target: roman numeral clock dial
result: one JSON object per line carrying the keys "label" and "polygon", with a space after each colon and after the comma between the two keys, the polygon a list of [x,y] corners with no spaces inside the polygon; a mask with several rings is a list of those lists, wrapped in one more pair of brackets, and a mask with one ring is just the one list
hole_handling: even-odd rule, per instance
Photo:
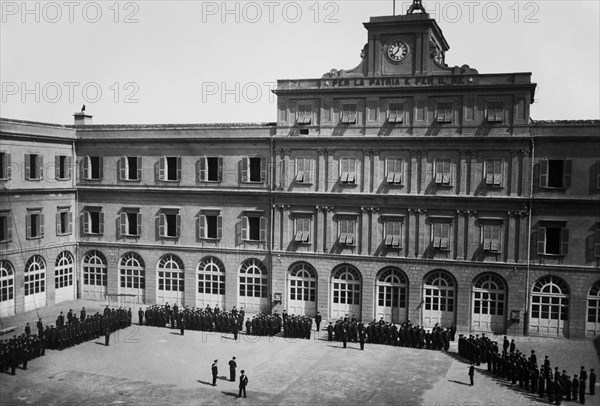
{"label": "roman numeral clock dial", "polygon": [[409,47],[405,42],[401,41],[395,41],[390,44],[387,48],[386,56],[387,56],[389,60],[396,63],[401,62],[405,60],[409,52]]}

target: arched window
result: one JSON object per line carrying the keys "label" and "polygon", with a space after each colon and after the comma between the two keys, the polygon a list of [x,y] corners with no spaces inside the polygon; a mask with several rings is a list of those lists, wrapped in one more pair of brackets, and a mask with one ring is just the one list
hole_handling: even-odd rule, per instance
{"label": "arched window", "polygon": [[197,269],[197,286],[199,294],[222,295],[225,295],[225,268],[222,262],[217,257],[204,257],[199,263]]}
{"label": "arched window", "polygon": [[107,286],[107,269],[106,260],[103,254],[95,249],[86,253],[83,259],[83,284],[93,286]]}
{"label": "arched window", "polygon": [[119,264],[120,276],[120,287],[127,289],[145,289],[145,265],[143,260],[140,255],[134,252],[128,252],[122,256]]}
{"label": "arched window", "polygon": [[240,281],[239,285],[240,289],[240,296],[263,298],[267,298],[268,290],[268,279],[267,270],[263,263],[256,259],[249,259],[242,264],[240,268],[239,274]]}
{"label": "arched window", "polygon": [[33,255],[27,262],[25,268],[25,282],[24,286],[25,290],[25,296],[41,293],[45,292],[45,280],[46,264],[42,257],[38,255]]}
{"label": "arched window", "polygon": [[73,257],[71,253],[67,251],[62,251],[58,256],[55,263],[55,288],[58,289],[74,285],[73,284],[73,277],[74,271],[73,262]]}
{"label": "arched window", "polygon": [[361,297],[361,279],[360,274],[357,269],[349,265],[344,265],[337,268],[334,272],[332,277],[333,289],[333,303],[353,305],[360,305]]}
{"label": "arched window", "polygon": [[14,300],[14,270],[12,264],[8,261],[4,260],[0,260],[0,302],[4,302]]}
{"label": "arched window", "polygon": [[317,282],[316,272],[311,265],[302,262],[294,265],[290,272],[289,283],[289,299],[292,301],[305,301],[316,302],[316,280]]}
{"label": "arched window", "polygon": [[159,259],[158,266],[158,290],[169,291],[177,291],[184,292],[184,265],[180,258],[172,254],[166,254]]}

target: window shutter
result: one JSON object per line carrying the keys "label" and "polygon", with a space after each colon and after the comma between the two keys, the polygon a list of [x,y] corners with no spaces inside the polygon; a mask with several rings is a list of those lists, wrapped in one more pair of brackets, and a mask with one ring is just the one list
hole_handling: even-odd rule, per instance
{"label": "window shutter", "polygon": [[44,235],[44,227],[45,223],[44,219],[44,215],[45,214],[41,213],[39,215],[39,237],[43,237]]}
{"label": "window shutter", "polygon": [[164,237],[165,235],[165,228],[166,218],[165,214],[161,212],[159,215],[159,235],[160,237]]}
{"label": "window shutter", "polygon": [[566,189],[570,186],[571,174],[572,161],[570,160],[565,160],[564,163],[564,180],[563,184]]}
{"label": "window shutter", "polygon": [[546,234],[546,228],[544,227],[538,227],[537,249],[537,254],[545,254]]}
{"label": "window shutter", "polygon": [[264,242],[266,242],[266,221],[266,217],[262,216],[260,218],[260,240]]}
{"label": "window shutter", "polygon": [[60,156],[56,155],[55,156],[55,179],[60,179]]}
{"label": "window shutter", "polygon": [[99,179],[103,179],[103,157],[101,156],[98,157],[99,175]]}
{"label": "window shutter", "polygon": [[142,158],[143,157],[140,156],[136,157],[137,169],[136,180],[141,180],[142,178]]}
{"label": "window shutter", "polygon": [[241,172],[242,182],[248,182],[248,170],[249,158],[247,157],[243,157],[242,159],[242,163]]}
{"label": "window shutter", "polygon": [[492,184],[493,182],[493,166],[492,161],[488,160],[486,161],[485,162],[485,176],[484,174],[486,184]]}
{"label": "window shutter", "polygon": [[305,159],[304,162],[304,167],[305,165],[304,172],[304,182],[309,183],[312,181],[313,162],[312,159]]}
{"label": "window shutter", "polygon": [[162,156],[159,161],[159,175],[158,177],[160,181],[164,181],[165,180],[166,164],[166,157],[164,156]]}
{"label": "window shutter", "polygon": [[244,216],[243,218],[242,216],[241,227],[241,240],[247,240],[248,238],[248,218]]}
{"label": "window shutter", "polygon": [[218,157],[218,181],[221,182],[223,181],[223,159],[222,157]]}
{"label": "window shutter", "polygon": [[549,169],[548,161],[547,159],[543,159],[541,160],[540,161],[540,187],[544,188],[548,187],[548,167]]}
{"label": "window shutter", "polygon": [[99,212],[99,234],[104,234],[104,214],[101,210],[101,212]]}
{"label": "window shutter", "polygon": [[435,182],[439,184],[440,183],[442,183],[443,179],[443,164],[441,160],[436,160],[435,163],[435,169],[434,167],[435,175]]}
{"label": "window shutter", "polygon": [[89,156],[86,156],[82,158],[80,162],[81,170],[81,174],[83,179],[89,179],[89,168],[90,162],[89,164],[90,159]]}
{"label": "window shutter", "polygon": [[68,216],[68,233],[71,234],[72,234],[73,222],[73,213],[69,211]]}
{"label": "window shutter", "polygon": [[136,235],[141,236],[142,232],[142,215],[140,210],[136,215],[137,225]]}
{"label": "window shutter", "polygon": [[[594,252],[596,258],[600,257],[600,228],[597,228],[595,231],[595,237]],[[10,232],[9,235],[10,237]]]}
{"label": "window shutter", "polygon": [[43,177],[43,156],[39,155],[36,156],[35,164],[36,168],[35,172],[38,179],[42,179]]}
{"label": "window shutter", "polygon": [[25,162],[25,179],[31,179],[31,171],[30,158],[30,154],[25,154],[24,158]]}
{"label": "window shutter", "polygon": [[127,158],[128,157],[122,156],[119,162],[119,166],[120,180],[126,180],[128,179],[127,168],[128,165]]}
{"label": "window shutter", "polygon": [[61,225],[61,213],[59,212],[57,212],[55,216],[56,222],[56,235],[60,235],[62,234]]}
{"label": "window shutter", "polygon": [[176,216],[176,236],[178,239],[181,235],[181,216],[182,215],[178,214]]}
{"label": "window shutter", "polygon": [[177,169],[177,176],[176,180],[179,181],[181,181],[182,177],[182,158],[179,156],[178,156],[176,161]]}
{"label": "window shutter", "polygon": [[220,216],[217,216],[217,238],[220,239],[222,238],[222,216],[218,215]]}
{"label": "window shutter", "polygon": [[[10,153],[6,153],[5,156],[5,169],[6,179],[9,180],[11,179],[12,170],[11,161],[11,155]],[[600,183],[600,175],[599,178],[599,185]]]}
{"label": "window shutter", "polygon": [[206,216],[204,215],[200,215],[198,219],[198,234],[199,238],[206,238]]}
{"label": "window shutter", "polygon": [[123,210],[120,214],[120,232],[121,236],[124,236],[128,234],[127,225],[127,213],[124,211]]}
{"label": "window shutter", "polygon": [[68,180],[71,180],[72,178],[71,158],[70,155],[69,157],[68,155],[65,159],[65,163],[66,169],[65,173]]}
{"label": "window shutter", "polygon": [[565,228],[561,228],[561,255],[565,255],[568,254],[569,236],[569,229]]}
{"label": "window shutter", "polygon": [[26,238],[31,238],[31,214],[27,214],[26,217]]}
{"label": "window shutter", "polygon": [[496,252],[502,252],[502,227],[500,226],[496,226],[496,239],[494,248]]}
{"label": "window shutter", "polygon": [[9,216],[7,216],[6,219],[6,237],[7,241],[12,241],[12,218]]}
{"label": "window shutter", "polygon": [[85,211],[83,213],[83,232],[84,234],[88,234],[90,233],[90,229],[89,225],[90,221],[89,220],[90,216],[89,212]]}
{"label": "window shutter", "polygon": [[266,182],[267,176],[267,161],[265,158],[261,158],[261,162],[260,160],[261,166],[261,177],[260,181],[263,183]]}
{"label": "window shutter", "polygon": [[206,165],[206,161],[207,163],[206,157],[201,157],[198,163],[197,174],[199,183],[200,182],[205,182],[207,179],[206,172],[207,174]]}

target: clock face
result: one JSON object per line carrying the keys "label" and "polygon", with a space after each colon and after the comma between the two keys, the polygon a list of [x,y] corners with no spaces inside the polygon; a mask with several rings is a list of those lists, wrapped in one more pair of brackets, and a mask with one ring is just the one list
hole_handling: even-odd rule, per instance
{"label": "clock face", "polygon": [[386,55],[391,61],[396,62],[400,62],[404,60],[408,54],[409,50],[408,46],[405,42],[399,41],[395,41],[388,46]]}

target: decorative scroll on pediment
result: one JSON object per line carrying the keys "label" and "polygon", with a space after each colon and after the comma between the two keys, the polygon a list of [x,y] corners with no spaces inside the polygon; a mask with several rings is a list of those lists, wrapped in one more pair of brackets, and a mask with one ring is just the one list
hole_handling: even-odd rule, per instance
{"label": "decorative scroll on pediment", "polygon": [[333,68],[328,72],[326,72],[321,78],[333,78],[354,77],[365,76],[364,68],[365,64],[365,60],[368,54],[368,44],[365,44],[361,51],[360,58],[361,56],[361,61],[358,66],[352,69],[348,70],[340,70]]}

